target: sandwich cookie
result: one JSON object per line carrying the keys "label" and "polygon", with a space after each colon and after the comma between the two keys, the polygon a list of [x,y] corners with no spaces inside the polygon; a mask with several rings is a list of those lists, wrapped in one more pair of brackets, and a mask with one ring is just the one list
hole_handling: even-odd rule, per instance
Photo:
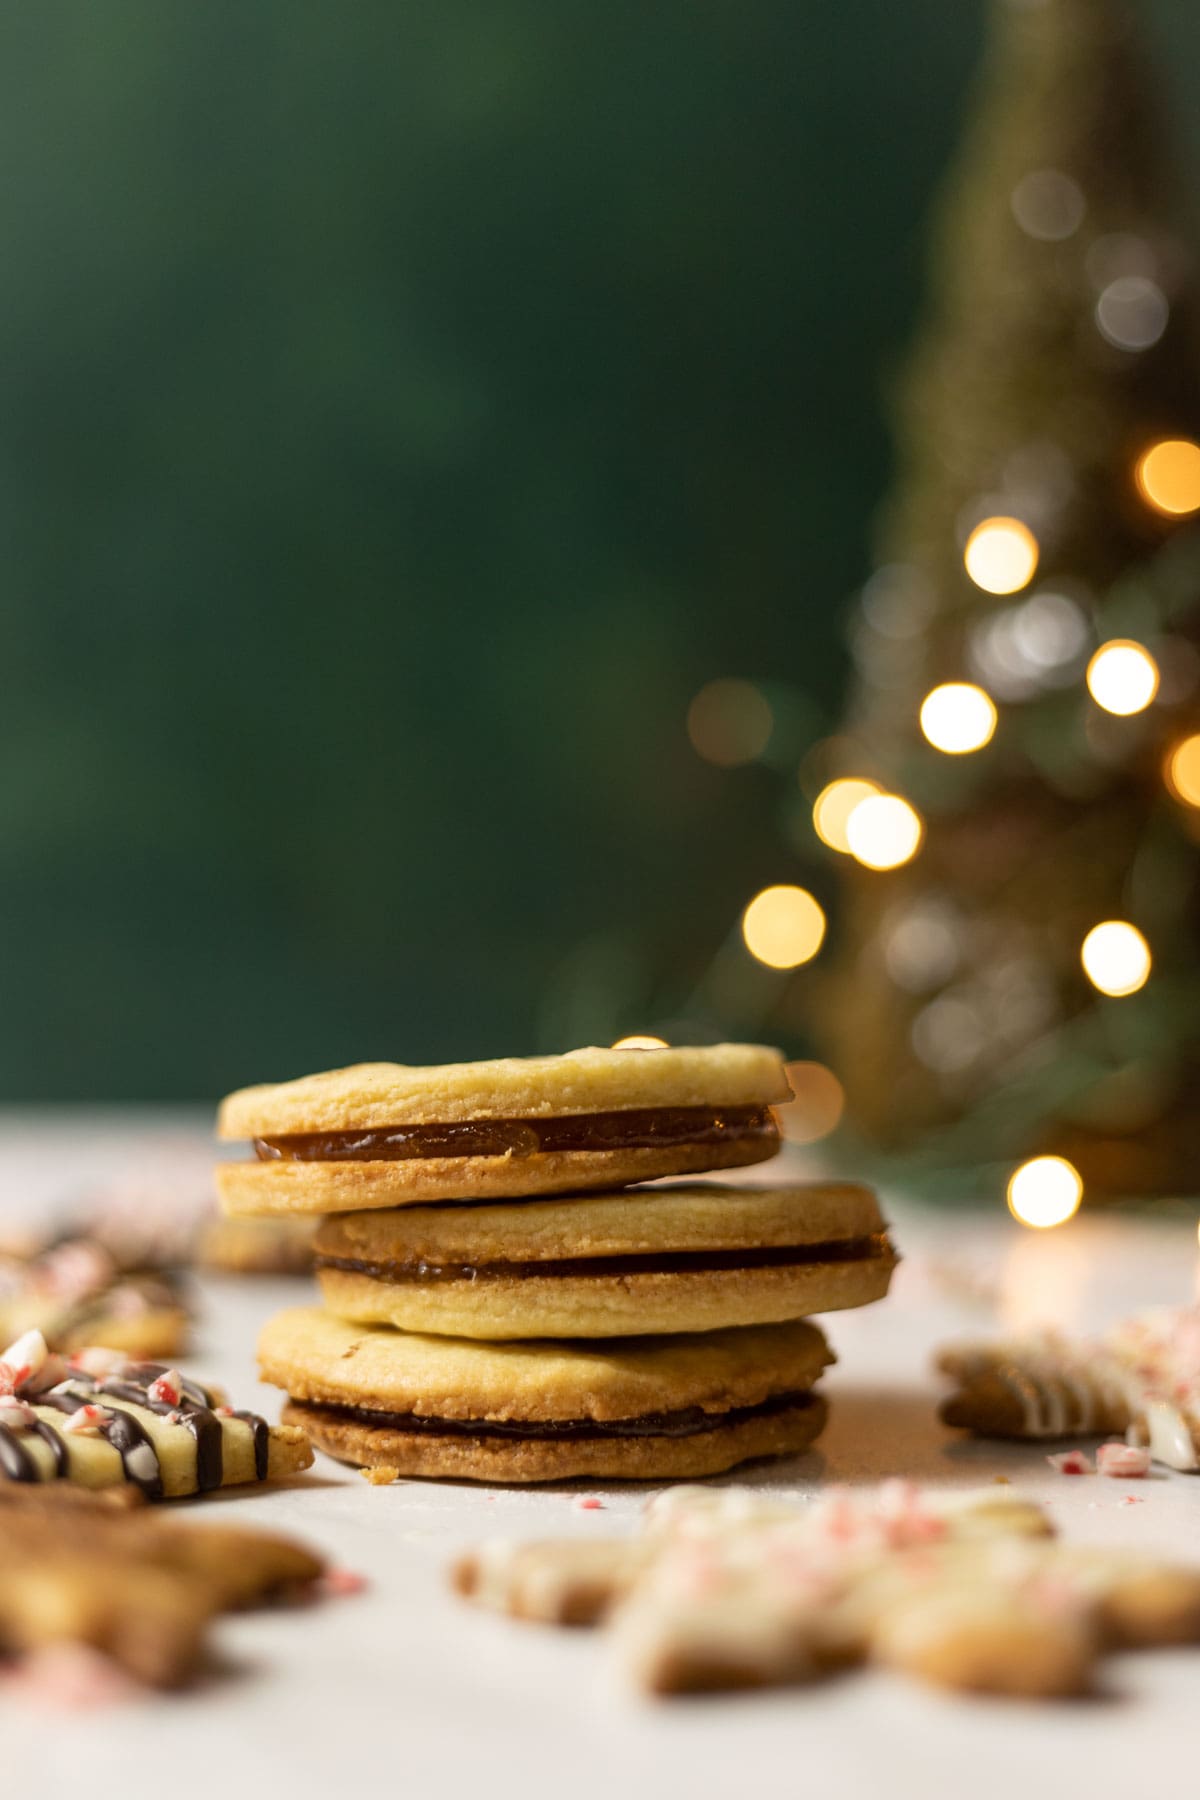
{"label": "sandwich cookie", "polygon": [[330,1214],[448,1199],[505,1197],[611,1188],[656,1178],[759,1163],[777,1152],[780,1134],[770,1108],[791,1094],[779,1053],[756,1045],[720,1045],[656,1050],[586,1048],[564,1055],[418,1068],[395,1064],[363,1064],[286,1083],[242,1090],[224,1100],[217,1119],[220,1138],[252,1141],[254,1158],[218,1165],[215,1182],[227,1214]]}
{"label": "sandwich cookie", "polygon": [[327,1218],[317,1230],[315,1261],[327,1308],[343,1318],[450,1336],[496,1340],[536,1337],[594,1338],[653,1333],[683,1333],[770,1323],[867,1304],[886,1294],[896,1260],[874,1193],[861,1185],[830,1183],[765,1188],[684,1184],[567,1199],[535,1199],[505,1204],[419,1206]]}
{"label": "sandwich cookie", "polygon": [[747,1459],[796,1453],[814,1441],[826,1419],[825,1401],[810,1390],[824,1367],[835,1360],[820,1331],[805,1321],[662,1339],[622,1339],[601,1346],[537,1341],[494,1343],[412,1334],[337,1320],[316,1307],[285,1311],[266,1325],[259,1342],[262,1377],[289,1393],[284,1420],[301,1427],[317,1447],[340,1460],[402,1476],[517,1483],[562,1479],[672,1479],[720,1473]]}

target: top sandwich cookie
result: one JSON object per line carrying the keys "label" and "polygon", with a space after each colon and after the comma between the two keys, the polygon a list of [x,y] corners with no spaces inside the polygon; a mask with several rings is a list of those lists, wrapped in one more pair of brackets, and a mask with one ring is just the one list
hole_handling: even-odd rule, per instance
{"label": "top sandwich cookie", "polygon": [[222,1102],[217,1129],[223,1139],[251,1139],[255,1160],[219,1164],[216,1183],[224,1208],[231,1214],[341,1213],[447,1199],[509,1197],[615,1187],[660,1177],[748,1165],[774,1156],[780,1139],[770,1108],[791,1093],[778,1052],[749,1044],[644,1051],[589,1048],[554,1057],[520,1058],[422,1068],[395,1064],[363,1064],[282,1084],[241,1090]]}

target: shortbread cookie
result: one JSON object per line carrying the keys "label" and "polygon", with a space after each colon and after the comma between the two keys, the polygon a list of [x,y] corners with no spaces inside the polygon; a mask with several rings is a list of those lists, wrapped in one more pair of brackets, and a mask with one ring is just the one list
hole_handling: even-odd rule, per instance
{"label": "shortbread cookie", "polygon": [[896,1262],[875,1197],[866,1187],[832,1183],[763,1188],[692,1184],[639,1189],[608,1195],[491,1204],[422,1206],[331,1217],[318,1228],[315,1260],[328,1309],[343,1318],[394,1325],[407,1330],[492,1340],[537,1337],[607,1337],[638,1333],[682,1333],[785,1320],[869,1303],[885,1295]]}
{"label": "shortbread cookie", "polygon": [[295,1275],[311,1273],[313,1263],[313,1241],[318,1219],[304,1216],[268,1218],[228,1217],[218,1214],[203,1222],[197,1235],[193,1256],[199,1267],[221,1274],[242,1275],[252,1274]]}
{"label": "shortbread cookie", "polygon": [[168,1271],[123,1268],[110,1249],[93,1237],[79,1237],[29,1247],[28,1255],[0,1255],[0,1342],[6,1342],[30,1329],[40,1330],[53,1349],[67,1351],[99,1344],[142,1358],[175,1357],[185,1348],[192,1318],[179,1282]]}
{"label": "shortbread cookie", "polygon": [[1134,1443],[1147,1446],[1154,1461],[1182,1470],[1200,1469],[1200,1308],[1164,1309],[1123,1322],[1098,1341],[1074,1343],[1052,1331],[1008,1340],[948,1346],[938,1354],[937,1367],[955,1381],[955,1390],[941,1405],[943,1421],[985,1436],[1042,1439],[1126,1433]]}
{"label": "shortbread cookie", "polygon": [[218,1613],[310,1589],[324,1569],[320,1558],[287,1538],[244,1529],[189,1527],[108,1502],[108,1496],[65,1487],[25,1487],[0,1482],[0,1656],[35,1657],[55,1645],[74,1643],[98,1652],[134,1679],[156,1687],[179,1687],[202,1666],[210,1620]]}
{"label": "shortbread cookie", "polygon": [[613,1339],[603,1344],[536,1342],[495,1343],[413,1334],[344,1322],[314,1307],[286,1311],[267,1324],[258,1344],[262,1375],[291,1396],[283,1417],[302,1427],[318,1447],[346,1462],[393,1469],[400,1475],[527,1483],[572,1477],[652,1479],[713,1474],[749,1458],[787,1454],[808,1447],[825,1422],[825,1402],[809,1390],[832,1356],[819,1330],[805,1322],[660,1338]]}
{"label": "shortbread cookie", "polygon": [[311,1464],[312,1451],[303,1433],[294,1427],[271,1427],[257,1415],[227,1407],[222,1396],[160,1364],[134,1362],[106,1349],[84,1350],[68,1361],[48,1351],[41,1334],[33,1330],[9,1347],[0,1361],[0,1481],[31,1484],[65,1480],[91,1490],[131,1481],[148,1501],[171,1498],[295,1473]]}
{"label": "shortbread cookie", "polygon": [[1200,1641],[1200,1572],[1123,1554],[1063,1547],[1049,1541],[1051,1527],[1043,1511],[1015,1495],[922,1495],[908,1483],[892,1482],[871,1497],[836,1492],[799,1510],[737,1491],[674,1490],[650,1503],[640,1535],[631,1540],[486,1545],[460,1559],[452,1574],[457,1590],[501,1611],[563,1623],[611,1622],[611,1638],[629,1676],[650,1691],[664,1694],[803,1681],[870,1659],[943,1686],[1006,1695],[1049,1697],[1085,1692],[1104,1648]]}
{"label": "shortbread cookie", "polygon": [[565,1055],[419,1068],[393,1064],[364,1064],[279,1085],[250,1088],[227,1097],[219,1112],[218,1131],[223,1139],[251,1139],[257,1160],[219,1164],[215,1181],[228,1214],[338,1213],[448,1199],[495,1198],[619,1187],[629,1183],[757,1163],[775,1154],[780,1138],[770,1107],[791,1094],[778,1052],[756,1045],[652,1050],[583,1049]]}

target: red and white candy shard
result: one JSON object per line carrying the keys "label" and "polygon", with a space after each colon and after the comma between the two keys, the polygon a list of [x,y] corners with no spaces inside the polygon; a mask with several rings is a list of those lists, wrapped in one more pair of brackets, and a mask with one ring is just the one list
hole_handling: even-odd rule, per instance
{"label": "red and white candy shard", "polygon": [[1146,1448],[1131,1445],[1118,1441],[1111,1441],[1100,1446],[1096,1454],[1096,1466],[1100,1474],[1117,1478],[1141,1478],[1147,1475],[1151,1462],[1150,1451]]}
{"label": "red and white candy shard", "polygon": [[110,1409],[89,1403],[81,1406],[63,1421],[62,1431],[78,1434],[98,1435],[101,1425],[111,1416]]}
{"label": "red and white candy shard", "polygon": [[173,1408],[177,1406],[182,1395],[182,1377],[176,1369],[168,1369],[153,1381],[147,1389],[147,1397],[153,1403],[161,1403]]}
{"label": "red and white candy shard", "polygon": [[1081,1451],[1072,1450],[1067,1452],[1047,1455],[1046,1460],[1052,1468],[1065,1475],[1084,1475],[1094,1472],[1092,1464]]}
{"label": "red and white candy shard", "polygon": [[124,1353],[101,1346],[88,1346],[72,1354],[69,1360],[71,1369],[100,1379],[119,1374],[125,1369],[128,1359]]}
{"label": "red and white candy shard", "polygon": [[33,1329],[24,1333],[7,1348],[0,1359],[0,1394],[13,1395],[23,1386],[35,1380],[48,1362],[50,1355],[44,1336],[39,1330]]}
{"label": "red and white candy shard", "polygon": [[11,1430],[29,1429],[37,1423],[37,1415],[32,1406],[25,1401],[13,1395],[0,1395],[0,1424]]}

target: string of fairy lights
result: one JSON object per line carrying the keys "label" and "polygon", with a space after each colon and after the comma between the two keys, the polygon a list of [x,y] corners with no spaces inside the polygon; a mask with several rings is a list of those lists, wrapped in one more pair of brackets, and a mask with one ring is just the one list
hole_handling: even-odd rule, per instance
{"label": "string of fairy lights", "polygon": [[[823,846],[884,877],[921,854],[926,824],[913,801],[863,774],[844,774],[825,782],[811,804],[811,827]],[[718,767],[733,768],[761,758],[775,726],[770,700],[752,681],[721,677],[702,687],[688,710],[688,732],[695,752]],[[816,958],[827,936],[827,915],[814,894],[801,885],[778,882],[751,896],[741,915],[740,932],[745,951],[765,968],[787,974]],[[964,680],[935,684],[920,702],[915,723],[929,747],[950,758],[983,752],[995,736],[1002,702],[980,682]],[[1035,579],[1041,552],[1031,526],[1015,516],[994,515],[975,524],[962,547],[963,568],[976,589],[995,597],[1021,596]],[[1151,707],[1160,691],[1160,665],[1146,643],[1114,637],[1096,647],[1082,673],[1092,705],[1114,717],[1129,718]],[[1152,977],[1153,955],[1147,937],[1131,919],[1098,920],[1079,942],[1079,964],[1096,992],[1114,1000],[1138,993]],[[1200,513],[1200,445],[1186,438],[1163,438],[1142,451],[1131,474],[1141,501],[1166,519],[1184,520]],[[1009,1208],[1021,1223],[1040,1230],[1063,1223],[1079,1209],[1085,1187],[1078,1170],[1063,1156],[1032,1156],[1013,1169],[1006,1188]],[[829,1135],[841,1120],[844,1098],[836,1073],[817,1062],[802,1061],[788,1065],[796,1099],[781,1111],[781,1125],[791,1140],[809,1144]],[[1162,763],[1165,789],[1180,806],[1200,811],[1200,732],[1173,738]],[[654,1049],[667,1040],[647,1033],[619,1038],[618,1047]]]}

